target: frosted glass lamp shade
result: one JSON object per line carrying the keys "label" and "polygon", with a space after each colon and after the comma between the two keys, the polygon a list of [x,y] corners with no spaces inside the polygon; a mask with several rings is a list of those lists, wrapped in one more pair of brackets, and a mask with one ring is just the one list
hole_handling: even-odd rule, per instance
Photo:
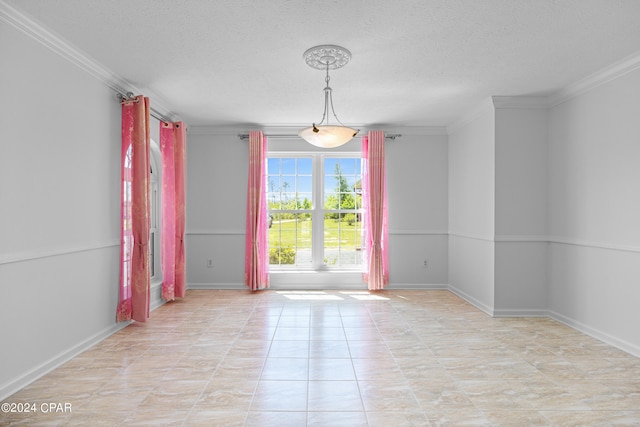
{"label": "frosted glass lamp shade", "polygon": [[[305,128],[299,131],[298,135],[311,144],[323,148],[332,148],[340,146],[348,142],[359,132],[355,129],[343,126],[323,125],[316,125],[314,126]],[[318,131],[314,132],[314,127]]]}

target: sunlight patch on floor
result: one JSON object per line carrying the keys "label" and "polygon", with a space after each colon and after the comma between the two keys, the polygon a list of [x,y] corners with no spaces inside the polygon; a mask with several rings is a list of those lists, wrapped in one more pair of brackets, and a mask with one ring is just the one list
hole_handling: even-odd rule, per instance
{"label": "sunlight patch on floor", "polygon": [[303,290],[299,291],[276,291],[276,293],[292,300],[315,300],[319,301],[328,300],[343,300],[348,297],[361,301],[370,300],[377,300],[384,301],[389,300],[389,298],[374,294],[367,291],[342,291],[338,292],[346,298],[343,298],[339,295],[328,293],[324,291],[308,291]]}
{"label": "sunlight patch on floor", "polygon": [[342,291],[341,294],[345,294],[351,297],[352,298],[359,300],[383,300],[385,301],[390,299],[379,295],[372,294],[366,291]]}
{"label": "sunlight patch on floor", "polygon": [[289,299],[294,300],[316,300],[320,301],[325,300],[342,300],[344,299],[337,295],[328,294],[323,291],[277,291],[277,293],[284,296]]}

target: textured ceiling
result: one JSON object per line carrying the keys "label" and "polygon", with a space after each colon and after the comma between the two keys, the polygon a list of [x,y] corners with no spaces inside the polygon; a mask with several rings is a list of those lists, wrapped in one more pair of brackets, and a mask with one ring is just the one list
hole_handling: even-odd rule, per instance
{"label": "textured ceiling", "polygon": [[214,0],[3,0],[135,86],[151,92],[165,106],[190,125],[245,125],[270,126],[306,125],[322,117],[324,73],[308,67],[301,57],[305,50],[319,44],[339,44],[350,50],[354,56],[347,67],[331,72],[335,110],[343,123],[361,126],[382,125],[417,126],[448,125],[489,96],[548,95],[640,50],[640,0]]}

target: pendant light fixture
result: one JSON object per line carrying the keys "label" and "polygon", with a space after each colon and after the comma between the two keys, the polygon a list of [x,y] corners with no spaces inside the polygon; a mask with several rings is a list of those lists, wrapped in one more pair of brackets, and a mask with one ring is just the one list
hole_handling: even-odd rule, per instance
{"label": "pendant light fixture", "polygon": [[[351,58],[351,53],[346,49],[342,47],[334,45],[320,45],[309,49],[302,55],[307,65],[315,69],[326,71],[324,94],[324,109],[322,119],[319,123],[313,123],[311,127],[308,127],[299,131],[298,135],[309,143],[322,148],[331,148],[340,146],[346,143],[356,136],[359,130],[354,129],[343,125],[337,117],[333,107],[332,94],[332,90],[329,84],[330,79],[329,70],[339,69],[348,64]],[[329,123],[329,107],[337,123],[333,125]]]}

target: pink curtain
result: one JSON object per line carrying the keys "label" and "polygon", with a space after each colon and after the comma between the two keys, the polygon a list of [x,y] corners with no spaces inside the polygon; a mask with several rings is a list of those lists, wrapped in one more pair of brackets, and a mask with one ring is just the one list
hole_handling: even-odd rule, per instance
{"label": "pink curtain", "polygon": [[389,280],[388,265],[388,231],[385,156],[384,143],[385,137],[383,131],[370,131],[368,135],[362,137],[363,174],[362,178],[363,206],[365,214],[363,227],[365,244],[366,270],[363,276],[364,281],[368,283],[368,290],[382,290]]}
{"label": "pink curtain", "polygon": [[186,128],[183,122],[171,123],[161,122],[160,127],[160,146],[162,157],[162,203],[161,260],[163,276],[162,291],[162,298],[168,301],[184,297],[185,293],[185,251],[184,244],[185,222],[185,172],[186,150]]}
{"label": "pink curtain", "polygon": [[249,169],[246,216],[245,272],[245,283],[251,291],[264,289],[269,287],[267,241],[266,180],[266,163],[267,141],[262,132],[258,131],[251,131],[249,135]]}
{"label": "pink curtain", "polygon": [[186,215],[186,128],[183,122],[179,122],[176,132],[176,147],[175,151],[176,177],[176,239],[175,284],[175,293],[176,297],[184,297],[186,290],[185,240]]}
{"label": "pink curtain", "polygon": [[150,147],[149,124],[149,99],[141,96],[122,102],[122,142],[121,165],[121,215],[120,292],[117,316],[117,321],[130,320],[144,322],[149,318],[150,286],[149,243],[150,213]]}

